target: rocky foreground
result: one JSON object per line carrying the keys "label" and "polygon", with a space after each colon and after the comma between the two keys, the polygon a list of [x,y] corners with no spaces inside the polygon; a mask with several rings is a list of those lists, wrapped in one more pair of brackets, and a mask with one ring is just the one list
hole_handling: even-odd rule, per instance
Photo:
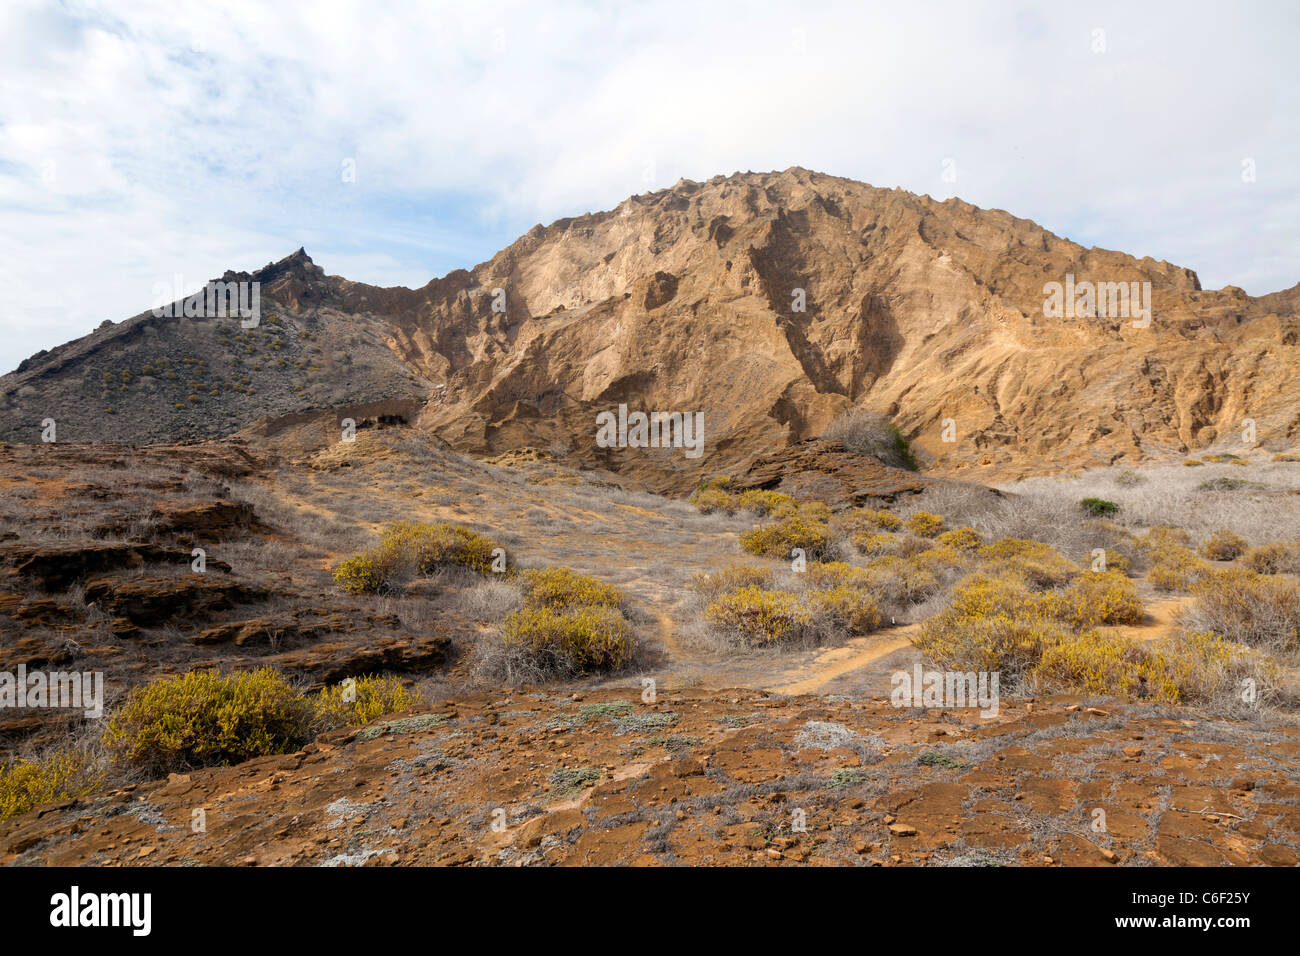
{"label": "rocky foreground", "polygon": [[455,697],[432,708],[319,739],[300,752],[186,774],[38,809],[0,825],[0,863],[66,865],[716,864],[721,865],[1294,865],[1300,861],[1300,727],[1266,731],[1181,710],[1174,715],[1114,705],[1099,708],[1065,698],[1004,703],[998,717],[982,720],[974,710],[897,710],[886,700],[766,696],[746,690],[661,691],[650,704],[632,687],[571,694],[526,691]]}

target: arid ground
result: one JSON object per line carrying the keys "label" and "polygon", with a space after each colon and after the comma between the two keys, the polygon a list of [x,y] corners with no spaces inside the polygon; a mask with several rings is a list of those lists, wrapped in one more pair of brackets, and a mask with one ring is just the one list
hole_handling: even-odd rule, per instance
{"label": "arid ground", "polygon": [[[475,460],[411,426],[374,421],[351,441],[220,441],[140,447],[62,443],[6,446],[0,464],[4,668],[104,673],[105,716],[20,708],[0,712],[7,759],[0,855],[12,864],[360,864],[1293,865],[1300,861],[1300,729],[1296,712],[1300,462],[1243,449],[1186,464],[1094,470],[987,488],[864,461],[860,475],[788,468],[784,479],[761,483],[763,464],[683,498],[658,496],[615,474],[572,467],[561,450],[523,449]],[[322,700],[349,683],[386,689],[309,733],[270,739],[238,760],[207,760],[161,732],[142,744],[139,693],[196,672],[244,675],[269,666],[301,700]],[[353,587],[336,572],[357,554],[378,562],[394,528],[462,528],[504,551],[504,571],[448,556],[398,567],[373,587]],[[995,708],[893,700],[897,676],[917,669],[1001,674]],[[609,627],[576,651],[530,643],[529,613],[572,621],[598,610]],[[538,596],[554,568],[574,571],[546,601]],[[782,529],[774,547],[748,537],[753,529]],[[806,464],[838,446],[816,442],[797,459]]]}

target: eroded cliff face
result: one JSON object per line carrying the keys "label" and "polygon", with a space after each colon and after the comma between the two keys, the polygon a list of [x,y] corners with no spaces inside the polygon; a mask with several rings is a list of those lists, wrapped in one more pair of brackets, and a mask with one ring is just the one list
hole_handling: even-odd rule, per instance
{"label": "eroded cliff face", "polygon": [[[613,210],[537,227],[489,261],[412,290],[377,288],[321,275],[303,252],[277,265],[265,294],[296,328],[309,316],[331,359],[311,395],[280,402],[286,388],[270,382],[276,412],[423,393],[428,400],[418,422],[463,451],[497,453],[524,446],[566,446],[571,460],[627,473],[663,490],[687,489],[703,474],[737,472],[823,430],[839,412],[857,404],[891,415],[931,469],[985,478],[1179,455],[1208,445],[1239,442],[1245,418],[1254,421],[1257,440],[1268,448],[1287,449],[1296,441],[1300,392],[1295,376],[1300,288],[1253,299],[1236,288],[1203,292],[1194,273],[1170,264],[1079,246],[1007,213],[865,185],[796,168],[779,173],[735,175],[630,198]],[[704,412],[706,454],[692,461],[678,449],[598,448],[595,416],[622,403],[634,411]],[[1045,315],[1046,283],[1149,283],[1151,322],[1107,313],[1107,307]],[[387,364],[391,357],[408,373],[403,383]],[[372,368],[388,376],[377,395]]]}

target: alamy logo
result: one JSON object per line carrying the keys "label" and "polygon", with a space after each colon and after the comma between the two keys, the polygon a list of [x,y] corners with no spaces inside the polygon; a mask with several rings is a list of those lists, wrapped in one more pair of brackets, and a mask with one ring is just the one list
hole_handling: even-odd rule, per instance
{"label": "alamy logo", "polygon": [[1074,274],[1067,274],[1064,284],[1055,281],[1044,284],[1043,292],[1047,297],[1044,302],[1044,316],[1048,318],[1079,317],[1134,318],[1133,328],[1148,328],[1151,322],[1151,282],[1094,282],[1085,280],[1076,284]]}
{"label": "alamy logo", "polygon": [[78,886],[73,885],[69,893],[56,893],[51,898],[50,924],[54,927],[65,928],[88,927],[130,927],[136,937],[148,936],[151,931],[151,893],[81,893]]}
{"label": "alamy logo", "polygon": [[25,664],[19,664],[16,674],[11,672],[0,672],[0,708],[61,708],[82,709],[86,718],[97,718],[103,715],[103,672],[56,672],[28,671]]}
{"label": "alamy logo", "polygon": [[160,282],[153,286],[154,305],[151,312],[155,317],[220,318],[240,316],[242,328],[256,328],[260,323],[260,282],[252,281],[227,282],[223,281],[210,281],[196,291],[186,294],[182,275],[176,274],[172,283]]}
{"label": "alamy logo", "polygon": [[999,712],[999,672],[924,671],[918,662],[912,672],[898,671],[891,676],[891,703],[897,708],[980,708],[980,717],[996,717]]}
{"label": "alamy logo", "polygon": [[607,410],[596,415],[596,445],[601,448],[620,447],[643,448],[684,448],[686,458],[698,458],[704,453],[704,412],[685,413],[649,412],[628,412],[626,404],[619,404],[617,414]]}

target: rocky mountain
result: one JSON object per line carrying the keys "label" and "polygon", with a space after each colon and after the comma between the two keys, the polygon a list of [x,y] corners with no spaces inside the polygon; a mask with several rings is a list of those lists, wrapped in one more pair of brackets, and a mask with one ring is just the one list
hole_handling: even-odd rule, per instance
{"label": "rocky mountain", "polygon": [[[436,433],[458,450],[490,455],[534,445],[581,464],[626,474],[660,490],[684,490],[704,474],[751,471],[820,436],[836,416],[857,405],[892,416],[926,469],[985,478],[1177,456],[1208,447],[1254,442],[1276,451],[1292,447],[1300,430],[1300,384],[1292,373],[1300,358],[1300,287],[1258,298],[1233,287],[1207,292],[1187,268],[1072,243],[1011,214],[796,169],[719,177],[630,198],[612,210],[536,227],[485,263],[435,279],[420,289],[380,288],[325,275],[302,250],[261,270],[224,277],[261,282],[262,322],[250,330],[233,318],[157,318],[148,312],[32,358],[0,381],[0,439],[38,442],[45,418],[56,419],[59,439],[151,443],[231,434],[274,436],[289,424],[386,411]],[[691,458],[684,448],[601,447],[596,416],[632,412],[702,413],[704,454]]]}

